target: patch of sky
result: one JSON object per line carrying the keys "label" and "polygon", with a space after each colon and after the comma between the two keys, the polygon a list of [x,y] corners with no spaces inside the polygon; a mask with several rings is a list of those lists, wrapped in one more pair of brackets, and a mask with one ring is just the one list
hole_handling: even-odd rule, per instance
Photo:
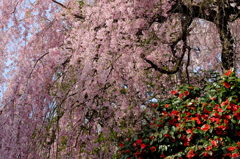
{"label": "patch of sky", "polygon": [[199,66],[197,66],[193,68],[193,72],[196,73],[198,73],[201,69],[201,67]]}
{"label": "patch of sky", "polygon": [[140,105],[140,109],[145,110],[147,108],[146,105]]}
{"label": "patch of sky", "polygon": [[95,2],[95,0],[85,0],[85,2],[89,5],[93,5]]}
{"label": "patch of sky", "polygon": [[223,55],[219,52],[218,54],[217,52],[216,60],[219,62],[221,62],[221,55]]}
{"label": "patch of sky", "polygon": [[123,84],[122,86],[123,87],[121,88],[128,89],[128,85],[127,84]]}
{"label": "patch of sky", "polygon": [[154,94],[153,92],[146,92],[146,94],[147,98],[151,98]]}
{"label": "patch of sky", "polygon": [[48,106],[48,110],[46,110],[47,114],[46,113],[46,118],[47,120],[51,120],[52,118],[57,116],[56,107],[57,109],[57,103],[54,101],[52,101]]}
{"label": "patch of sky", "polygon": [[148,100],[153,103],[157,103],[159,100],[156,98],[151,98],[153,99]]}

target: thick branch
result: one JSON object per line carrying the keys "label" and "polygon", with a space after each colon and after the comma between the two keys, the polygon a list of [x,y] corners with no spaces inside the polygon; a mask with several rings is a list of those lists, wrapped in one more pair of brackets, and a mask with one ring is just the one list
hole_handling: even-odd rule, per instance
{"label": "thick branch", "polygon": [[226,9],[224,8],[224,4],[223,2],[219,2],[218,5],[219,11],[217,15],[217,18],[215,23],[218,29],[220,37],[222,48],[222,54],[221,58],[223,67],[225,70],[229,70],[229,69],[234,67],[234,58],[235,52],[233,46],[234,41],[231,34],[228,23],[229,21],[229,12],[226,12]]}
{"label": "thick branch", "polygon": [[239,0],[232,1],[232,2],[221,0],[217,1],[217,3],[213,3],[206,5],[205,6],[202,2],[199,6],[193,4],[195,3],[185,5],[185,3],[181,0],[176,0],[175,4],[169,12],[170,13],[180,13],[184,14],[193,18],[200,18],[212,22],[217,26],[219,33],[222,46],[222,64],[224,68],[225,69],[229,69],[233,67],[234,65],[234,58],[235,52],[233,46],[234,41],[231,34],[228,24],[228,23],[240,18],[240,12],[239,8],[240,2]]}
{"label": "thick branch", "polygon": [[159,67],[150,60],[148,59],[144,56],[142,56],[143,60],[144,60],[149,64],[150,64],[152,68],[153,68],[157,71],[164,74],[174,74],[179,71],[181,64],[183,58],[178,59],[176,65],[173,70],[169,70],[164,68]]}
{"label": "thick branch", "polygon": [[[142,55],[143,60],[147,62],[147,63],[151,65],[151,68],[153,68],[157,71],[161,73],[168,74],[174,74],[178,72],[181,67],[184,55],[185,55],[185,52],[190,48],[187,45],[187,36],[189,35],[190,29],[189,31],[189,26],[190,26],[193,20],[193,18],[184,14],[181,14],[184,16],[181,19],[182,31],[182,35],[177,39],[170,45],[173,56],[174,57],[176,61],[175,61],[176,63],[173,69],[171,70],[167,68],[161,67],[159,67],[150,60],[145,57],[145,55]],[[177,57],[176,54],[176,49],[175,51],[176,46],[180,41],[184,41],[183,42],[182,54],[181,57]]]}
{"label": "thick branch", "polygon": [[[197,18],[205,19],[206,20],[212,22],[215,20],[216,16],[216,11],[212,9],[206,8],[200,6],[192,5],[187,6],[181,1],[177,1],[170,11],[168,12],[171,13],[180,13],[188,16],[192,18],[192,19]],[[207,16],[206,12],[207,10],[209,14]]]}

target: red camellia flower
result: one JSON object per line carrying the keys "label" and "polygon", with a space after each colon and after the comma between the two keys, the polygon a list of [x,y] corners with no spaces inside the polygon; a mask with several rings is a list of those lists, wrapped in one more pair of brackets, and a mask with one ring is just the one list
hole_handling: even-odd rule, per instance
{"label": "red camellia flower", "polygon": [[140,145],[141,149],[143,149],[147,146],[144,144],[142,144]]}
{"label": "red camellia flower", "polygon": [[156,147],[154,146],[153,146],[150,148],[151,152],[155,152],[156,151]]}
{"label": "red camellia flower", "polygon": [[225,73],[226,76],[230,76],[232,73],[232,71],[231,70],[227,70],[229,71]]}
{"label": "red camellia flower", "polygon": [[184,147],[189,146],[189,142],[188,141],[184,141],[184,146],[186,146]]}
{"label": "red camellia flower", "polygon": [[206,150],[209,151],[212,149],[212,146],[207,146]]}
{"label": "red camellia flower", "polygon": [[172,95],[176,95],[178,92],[174,90],[170,92]]}
{"label": "red camellia flower", "polygon": [[176,123],[175,125],[177,128],[180,127],[180,123]]}
{"label": "red camellia flower", "polygon": [[215,117],[220,117],[220,115],[216,112],[211,115]]}
{"label": "red camellia flower", "polygon": [[190,94],[189,91],[185,91],[184,94],[186,96],[188,96]]}
{"label": "red camellia flower", "polygon": [[227,153],[223,156],[227,156],[231,157],[231,153]]}
{"label": "red camellia flower", "polygon": [[128,153],[132,152],[129,150],[124,151],[127,153]]}
{"label": "red camellia flower", "polygon": [[208,114],[205,114],[201,115],[201,119],[202,118],[205,120],[207,120],[209,116]]}
{"label": "red camellia flower", "polygon": [[201,128],[201,130],[206,131],[208,131],[210,129],[210,125],[206,124],[204,124]]}
{"label": "red camellia flower", "polygon": [[199,117],[192,117],[189,119],[194,120],[198,123],[196,124],[201,124],[201,119],[200,121]]}
{"label": "red camellia flower", "polygon": [[209,156],[207,152],[205,152],[202,154],[204,157],[208,157]]}
{"label": "red camellia flower", "polygon": [[140,139],[136,140],[136,142],[137,144],[141,144],[142,143],[142,139]]}
{"label": "red camellia flower", "polygon": [[199,118],[196,119],[197,124],[201,124],[201,122]]}
{"label": "red camellia flower", "polygon": [[216,128],[223,130],[226,130],[226,126],[225,125],[221,125]]}
{"label": "red camellia flower", "polygon": [[170,113],[173,115],[177,115],[176,116],[180,113],[176,110],[174,110]]}
{"label": "red camellia flower", "polygon": [[170,137],[170,135],[169,134],[165,134],[164,137]]}
{"label": "red camellia flower", "polygon": [[120,143],[119,146],[119,147],[123,148],[121,147],[124,147],[124,144]]}
{"label": "red camellia flower", "polygon": [[238,106],[237,105],[233,105],[232,108],[233,111],[237,111],[238,110]]}
{"label": "red camellia flower", "polygon": [[231,116],[230,115],[226,115],[227,120],[228,119],[231,119]]}
{"label": "red camellia flower", "polygon": [[137,152],[134,153],[134,156],[137,158],[140,154],[141,153],[137,151]]}
{"label": "red camellia flower", "polygon": [[223,83],[224,87],[229,88],[232,86],[229,84],[230,83],[225,82]]}
{"label": "red camellia flower", "polygon": [[219,108],[217,108],[218,113],[219,112],[223,112],[223,109]]}
{"label": "red camellia flower", "polygon": [[234,153],[230,156],[233,157],[239,157],[240,155],[239,153]]}
{"label": "red camellia flower", "polygon": [[169,106],[169,104],[166,104],[165,107],[168,108]]}
{"label": "red camellia flower", "polygon": [[226,150],[231,151],[233,151],[238,148],[235,147],[230,147]]}
{"label": "red camellia flower", "polygon": [[154,108],[157,108],[158,106],[158,104],[157,103],[153,103],[150,105]]}
{"label": "red camellia flower", "polygon": [[165,158],[167,156],[165,154],[161,154],[160,157],[161,158]]}
{"label": "red camellia flower", "polygon": [[179,98],[182,99],[183,98],[183,94],[179,94]]}
{"label": "red camellia flower", "polygon": [[221,106],[224,106],[229,104],[228,98],[227,100],[221,103]]}
{"label": "red camellia flower", "polygon": [[192,150],[190,150],[187,154],[187,158],[193,158],[195,155],[194,151]]}
{"label": "red camellia flower", "polygon": [[215,122],[217,123],[215,124],[219,124],[220,123],[220,119],[218,118],[212,117],[209,119],[212,123]]}
{"label": "red camellia flower", "polygon": [[188,133],[186,134],[192,134],[194,132],[190,129],[189,128],[186,132]]}
{"label": "red camellia flower", "polygon": [[230,120],[224,119],[224,122],[227,126],[229,122],[229,121]]}
{"label": "red camellia flower", "polygon": [[214,140],[211,141],[211,142],[214,147],[217,147],[217,142]]}
{"label": "red camellia flower", "polygon": [[156,136],[150,136],[150,138],[152,141],[155,137]]}

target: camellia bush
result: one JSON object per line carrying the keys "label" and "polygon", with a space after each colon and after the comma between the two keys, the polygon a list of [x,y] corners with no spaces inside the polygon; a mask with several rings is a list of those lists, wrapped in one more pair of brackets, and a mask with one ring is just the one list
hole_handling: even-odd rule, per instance
{"label": "camellia bush", "polygon": [[164,101],[157,103],[152,103],[151,106],[157,111],[157,115],[147,118],[140,131],[134,136],[125,139],[119,143],[119,149],[118,154],[120,159],[134,159],[177,158],[235,158],[240,156],[239,148],[240,150],[240,78],[237,77],[233,71],[230,70],[220,77],[215,81],[210,82],[202,89],[191,86],[181,86],[179,89],[171,91],[172,97]]}

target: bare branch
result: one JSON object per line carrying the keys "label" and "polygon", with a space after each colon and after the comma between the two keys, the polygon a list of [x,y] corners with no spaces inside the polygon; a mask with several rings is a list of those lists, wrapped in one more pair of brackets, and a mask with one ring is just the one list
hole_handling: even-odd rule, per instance
{"label": "bare branch", "polygon": [[16,11],[17,7],[19,3],[19,1],[18,1],[15,6],[12,12],[10,13],[14,14]]}
{"label": "bare branch", "polygon": [[49,55],[49,52],[48,52],[44,54],[37,59],[29,75],[29,79],[30,78],[33,72],[37,65],[40,60],[44,58],[48,53]]}
{"label": "bare branch", "polygon": [[177,59],[176,65],[175,65],[174,69],[170,70],[162,67],[159,67],[150,60],[148,59],[143,55],[142,54],[142,59],[147,62],[147,63],[151,65],[151,68],[153,68],[157,71],[161,73],[168,74],[174,74],[178,72],[180,68],[184,54],[184,52],[181,57],[182,58]]}
{"label": "bare branch", "polygon": [[55,0],[53,0],[51,1],[57,4],[66,9],[70,9],[67,7],[63,4]]}
{"label": "bare branch", "polygon": [[[52,0],[52,2],[53,2],[65,9],[70,10],[70,8],[69,8],[63,4],[55,0]],[[76,14],[72,14],[75,18],[80,19],[84,19],[84,17],[80,15]]]}

